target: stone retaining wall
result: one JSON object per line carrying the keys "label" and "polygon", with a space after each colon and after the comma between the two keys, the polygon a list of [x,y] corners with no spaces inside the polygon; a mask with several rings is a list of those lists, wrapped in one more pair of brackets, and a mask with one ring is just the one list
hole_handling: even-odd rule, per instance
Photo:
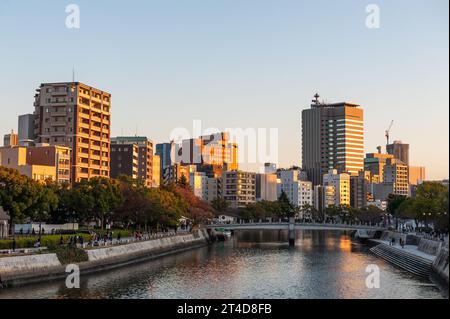
{"label": "stone retaining wall", "polygon": [[[162,238],[109,247],[87,250],[88,257],[88,261],[79,264],[81,275],[104,270],[120,267],[129,264],[174,253],[201,246],[207,244],[207,233],[203,230],[190,234]],[[48,280],[65,278],[67,275],[65,268],[58,259],[56,254],[38,254],[34,255],[5,257],[0,258],[0,287],[5,286],[17,285]]]}
{"label": "stone retaining wall", "polygon": [[426,253],[432,255],[438,255],[439,251],[441,250],[442,242],[421,238],[418,244],[418,250]]}
{"label": "stone retaining wall", "polygon": [[445,281],[448,286],[449,282],[449,251],[448,247],[442,247],[436,258],[433,263],[432,268],[434,272],[438,275],[441,280]]}

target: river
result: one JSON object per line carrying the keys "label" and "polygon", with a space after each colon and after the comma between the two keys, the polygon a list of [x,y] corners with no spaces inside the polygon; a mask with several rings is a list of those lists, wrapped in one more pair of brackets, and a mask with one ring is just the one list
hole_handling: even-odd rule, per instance
{"label": "river", "polygon": [[[82,276],[80,289],[66,289],[63,280],[0,290],[0,298],[188,298],[366,298],[448,298],[448,291],[441,290],[431,282],[416,277],[372,255],[366,246],[351,240],[347,232],[309,230],[297,231],[296,247],[288,248],[286,231],[237,231],[229,241],[214,244],[209,246],[114,270]],[[376,264],[380,271],[380,288],[366,288],[366,266]]]}

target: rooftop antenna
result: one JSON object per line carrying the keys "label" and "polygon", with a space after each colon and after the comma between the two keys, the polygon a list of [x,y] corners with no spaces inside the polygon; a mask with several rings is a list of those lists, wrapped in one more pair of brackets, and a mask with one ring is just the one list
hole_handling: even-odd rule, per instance
{"label": "rooftop antenna", "polygon": [[75,80],[75,71],[74,66],[73,64],[72,73],[72,81],[74,84]]}
{"label": "rooftop antenna", "polygon": [[319,100],[320,96],[317,92],[314,96],[315,99],[311,101],[316,105],[319,105],[320,104]]}
{"label": "rooftop antenna", "polygon": [[138,134],[138,124],[136,124],[136,128],[135,135],[137,138]]}

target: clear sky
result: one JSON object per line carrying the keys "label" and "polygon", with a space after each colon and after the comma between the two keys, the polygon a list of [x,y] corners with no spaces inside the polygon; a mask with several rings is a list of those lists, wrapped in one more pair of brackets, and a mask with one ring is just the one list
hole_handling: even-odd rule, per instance
{"label": "clear sky", "polygon": [[[333,0],[240,0],[80,1],[32,1],[0,0],[0,134],[17,127],[17,115],[32,112],[34,91],[41,82],[71,81],[74,64],[77,80],[110,92],[113,96],[112,135],[135,134],[145,135],[157,142],[167,141],[171,130],[177,126],[192,130],[193,119],[201,120],[203,127],[279,128],[279,165],[300,164],[300,128],[301,110],[308,107],[314,93],[318,92],[328,102],[346,101],[361,104],[365,111],[366,152],[375,152],[376,146],[385,144],[384,131],[393,119],[392,139],[410,143],[410,164],[426,166],[429,179],[448,178],[449,156],[449,0],[391,0],[387,1]],[[80,29],[67,29],[65,6],[71,3],[80,5]],[[380,9],[380,29],[366,28],[366,6],[371,3],[378,4]]]}

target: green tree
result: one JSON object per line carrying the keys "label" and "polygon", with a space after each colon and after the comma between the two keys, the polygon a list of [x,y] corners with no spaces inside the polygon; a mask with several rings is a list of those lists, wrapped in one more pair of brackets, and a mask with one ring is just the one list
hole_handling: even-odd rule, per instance
{"label": "green tree", "polygon": [[27,217],[26,214],[27,210],[36,202],[38,194],[36,191],[36,183],[26,176],[21,174],[16,170],[0,166],[0,204],[9,215],[11,227],[10,228],[12,234],[14,234],[14,225],[16,221],[20,221]]}
{"label": "green tree", "polygon": [[226,200],[222,198],[218,197],[211,202],[212,207],[218,212],[223,212],[227,210],[230,206],[230,203]]}
{"label": "green tree", "polygon": [[295,214],[293,205],[291,204],[288,198],[286,193],[283,191],[282,191],[278,199],[278,203],[280,211],[280,215],[283,217],[294,217],[294,213]]}

